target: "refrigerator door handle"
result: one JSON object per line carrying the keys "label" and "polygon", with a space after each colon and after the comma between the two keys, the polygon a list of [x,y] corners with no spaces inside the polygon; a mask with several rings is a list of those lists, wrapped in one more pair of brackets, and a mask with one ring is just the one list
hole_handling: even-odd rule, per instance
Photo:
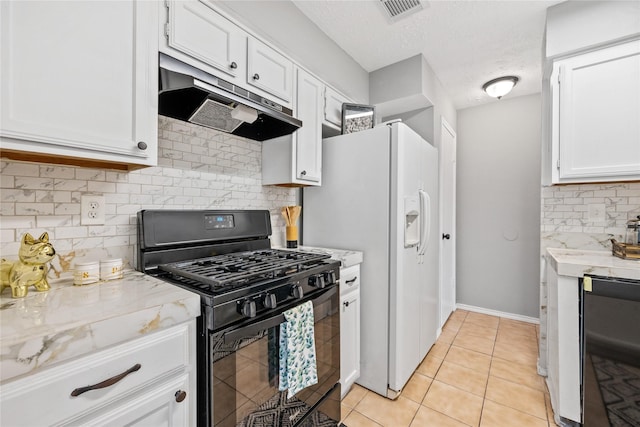
{"label": "refrigerator door handle", "polygon": [[424,255],[428,241],[430,236],[431,216],[431,202],[429,194],[423,190],[419,190],[420,199],[421,205],[421,230],[420,243],[418,249],[418,255]]}

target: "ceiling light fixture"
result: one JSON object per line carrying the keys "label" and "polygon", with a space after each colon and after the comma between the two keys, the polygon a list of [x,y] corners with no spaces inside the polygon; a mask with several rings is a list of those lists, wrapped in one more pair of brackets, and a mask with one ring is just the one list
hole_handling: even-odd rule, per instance
{"label": "ceiling light fixture", "polygon": [[519,80],[519,78],[515,76],[504,76],[489,81],[484,84],[482,88],[488,95],[495,98],[500,99],[505,95],[509,93]]}

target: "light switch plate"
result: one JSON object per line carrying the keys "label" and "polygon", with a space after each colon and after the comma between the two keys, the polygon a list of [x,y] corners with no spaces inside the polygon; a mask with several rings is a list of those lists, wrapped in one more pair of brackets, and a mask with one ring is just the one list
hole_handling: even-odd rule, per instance
{"label": "light switch plate", "polygon": [[605,214],[606,212],[606,208],[605,204],[588,204],[588,212],[589,220],[593,222],[599,222],[597,223],[605,222],[606,218]]}

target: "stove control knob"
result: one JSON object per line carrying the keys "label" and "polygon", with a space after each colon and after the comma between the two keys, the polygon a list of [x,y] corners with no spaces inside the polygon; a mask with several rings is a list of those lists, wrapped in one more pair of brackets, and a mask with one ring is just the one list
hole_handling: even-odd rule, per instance
{"label": "stove control knob", "polygon": [[277,304],[276,294],[268,294],[268,293],[264,295],[263,300],[263,304],[265,308],[267,308],[271,309],[276,308]]}
{"label": "stove control knob", "polygon": [[325,281],[327,285],[331,285],[335,283],[336,282],[336,278],[335,271],[327,271],[329,272],[325,272],[324,275]]}
{"label": "stove control knob", "polygon": [[242,315],[246,317],[252,318],[256,316],[256,305],[255,301],[249,300],[244,300],[239,307],[239,310]]}
{"label": "stove control knob", "polygon": [[302,286],[298,285],[293,285],[291,289],[291,294],[294,298],[301,299],[304,297],[304,292]]}
{"label": "stove control knob", "polygon": [[316,287],[320,289],[324,288],[325,286],[325,276],[322,274],[321,274],[309,277],[309,285]]}

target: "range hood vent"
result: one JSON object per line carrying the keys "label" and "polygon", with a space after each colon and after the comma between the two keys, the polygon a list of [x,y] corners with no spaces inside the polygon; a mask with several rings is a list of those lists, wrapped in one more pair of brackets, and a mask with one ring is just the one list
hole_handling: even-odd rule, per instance
{"label": "range hood vent", "polygon": [[384,10],[388,20],[392,23],[397,21],[409,15],[417,12],[423,9],[423,2],[420,0],[380,0],[383,10]]}
{"label": "range hood vent", "polygon": [[292,110],[189,65],[161,53],[160,58],[160,86],[158,108],[159,114],[258,141],[262,141],[290,134],[302,126],[302,122],[293,116]]}

